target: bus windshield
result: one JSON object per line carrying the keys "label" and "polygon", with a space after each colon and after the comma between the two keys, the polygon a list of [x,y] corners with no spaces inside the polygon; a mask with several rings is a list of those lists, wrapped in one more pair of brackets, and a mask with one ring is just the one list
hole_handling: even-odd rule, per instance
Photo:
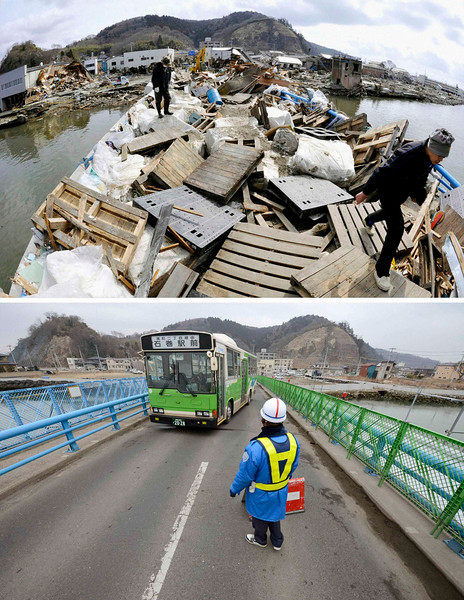
{"label": "bus windshield", "polygon": [[175,352],[171,353],[165,352],[155,353],[147,354],[146,368],[147,374],[147,383],[149,388],[168,389],[175,389],[185,393],[215,393],[214,384],[210,367],[210,361],[205,352],[189,352],[183,353]]}

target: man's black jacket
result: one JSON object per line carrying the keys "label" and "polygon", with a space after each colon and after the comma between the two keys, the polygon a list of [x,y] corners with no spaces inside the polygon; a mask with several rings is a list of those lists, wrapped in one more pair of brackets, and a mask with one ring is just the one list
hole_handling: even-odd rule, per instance
{"label": "man's black jacket", "polygon": [[171,68],[168,66],[165,67],[161,61],[155,64],[152,75],[152,81],[153,89],[158,88],[160,89],[160,92],[167,92],[169,87],[169,83],[171,78]]}
{"label": "man's black jacket", "polygon": [[425,150],[427,141],[413,142],[405,144],[396,150],[389,160],[382,166],[376,169],[362,191],[368,195],[376,190],[381,198],[392,204],[400,205],[409,197],[413,198],[420,205],[424,202],[426,195],[425,185],[428,176],[433,166],[428,157]]}

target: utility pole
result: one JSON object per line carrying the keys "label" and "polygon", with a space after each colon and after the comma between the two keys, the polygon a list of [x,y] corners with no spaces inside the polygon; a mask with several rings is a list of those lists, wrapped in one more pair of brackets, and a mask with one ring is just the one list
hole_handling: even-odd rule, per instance
{"label": "utility pole", "polygon": [[94,344],[96,349],[97,355],[99,362],[100,370],[102,370],[102,365],[100,356],[98,350],[97,344],[96,343]]}
{"label": "utility pole", "polygon": [[462,355],[458,365],[457,365],[453,371],[453,373],[449,383],[449,386],[447,387],[451,387],[453,381],[457,372],[459,375],[459,372],[460,368],[464,360],[464,352],[463,355]]}
{"label": "utility pole", "polygon": [[390,348],[390,353],[385,372],[385,375],[387,375],[387,373],[390,361],[391,361],[392,354],[393,352],[396,348]]}

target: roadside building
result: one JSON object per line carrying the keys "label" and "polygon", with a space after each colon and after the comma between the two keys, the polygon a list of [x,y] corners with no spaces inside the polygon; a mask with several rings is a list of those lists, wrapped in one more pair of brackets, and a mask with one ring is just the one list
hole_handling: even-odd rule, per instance
{"label": "roadside building", "polygon": [[433,378],[434,379],[445,381],[448,381],[452,379],[458,379],[459,377],[457,367],[459,366],[455,363],[449,363],[445,364],[437,365]]}
{"label": "roadside building", "polygon": [[388,71],[381,63],[377,62],[369,62],[362,65],[362,76],[368,76],[385,79],[387,78]]}
{"label": "roadside building", "polygon": [[75,370],[84,369],[85,367],[85,363],[83,359],[81,358],[70,357],[66,358],[67,363],[70,370]]}
{"label": "roadside building", "polygon": [[153,49],[141,51],[124,52],[122,56],[111,57],[106,60],[107,71],[122,71],[132,69],[139,69],[140,67],[144,67],[148,68],[155,63],[160,62],[164,56],[169,56],[172,62],[174,62],[174,49],[166,48],[159,49]]}
{"label": "roadside building", "polygon": [[299,58],[291,56],[280,56],[276,58],[276,65],[281,68],[288,68],[286,69],[295,68],[300,68],[303,66],[303,62]]}
{"label": "roadside building", "polygon": [[376,374],[376,379],[381,380],[386,379],[390,377],[393,371],[394,365],[395,367],[395,362],[391,361],[383,361],[377,365]]}
{"label": "roadside building", "polygon": [[106,358],[105,360],[108,371],[129,371],[132,367],[132,362],[130,358]]}
{"label": "roadside building", "polygon": [[293,368],[293,359],[291,358],[276,358],[274,363],[276,372],[277,371],[285,371],[292,370]]}
{"label": "roadside building", "polygon": [[344,56],[334,56],[332,59],[332,83],[343,87],[347,90],[353,89],[360,85],[362,80],[362,60]]}
{"label": "roadside building", "polygon": [[373,366],[375,367],[376,365],[376,363],[365,363],[365,364],[360,365],[359,376],[368,378],[369,376],[368,371],[369,373],[369,368]]}
{"label": "roadside building", "polygon": [[10,359],[9,355],[1,354],[0,355],[0,372],[13,372],[18,371],[18,367],[15,361],[11,359]]}
{"label": "roadside building", "polygon": [[29,68],[25,65],[0,75],[0,111],[10,110],[16,106],[22,106],[28,90],[36,85],[38,76],[43,69],[43,65]]}

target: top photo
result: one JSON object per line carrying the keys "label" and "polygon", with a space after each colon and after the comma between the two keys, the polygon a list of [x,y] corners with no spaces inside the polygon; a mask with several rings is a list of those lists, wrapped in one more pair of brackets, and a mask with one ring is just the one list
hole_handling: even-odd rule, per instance
{"label": "top photo", "polygon": [[24,2],[2,4],[3,37],[0,47],[0,298],[391,298],[464,298],[464,160],[464,71],[456,58],[463,51],[464,8],[460,6],[425,6],[374,2],[359,12],[346,0],[335,11],[328,6],[262,7],[265,13],[206,7],[203,15],[179,5],[177,16],[138,15],[141,6],[94,7],[89,21],[85,1],[76,8],[39,4],[25,16],[19,11]]}

